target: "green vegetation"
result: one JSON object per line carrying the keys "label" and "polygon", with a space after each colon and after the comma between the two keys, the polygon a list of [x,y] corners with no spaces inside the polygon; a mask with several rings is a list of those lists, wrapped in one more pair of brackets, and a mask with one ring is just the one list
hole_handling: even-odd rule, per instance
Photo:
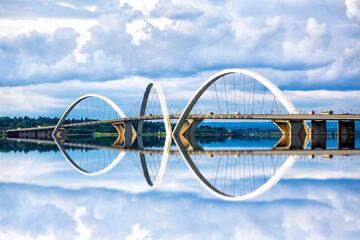
{"label": "green vegetation", "polygon": [[203,136],[227,136],[248,137],[265,137],[269,136],[269,137],[273,136],[274,137],[281,136],[281,132],[277,130],[272,130],[270,129],[266,130],[262,130],[258,128],[246,128],[232,129],[228,129],[224,126],[218,127],[214,127],[210,125],[200,125],[202,126],[198,127],[195,134],[200,137]]}
{"label": "green vegetation", "polygon": [[106,137],[117,137],[118,133],[114,132],[94,132],[92,136],[95,138]]}
{"label": "green vegetation", "polygon": [[0,130],[13,129],[20,128],[24,128],[41,126],[56,125],[56,124],[59,120],[59,118],[40,117],[36,118],[30,118],[26,116],[24,117],[12,117],[14,118],[8,117],[0,117]]}

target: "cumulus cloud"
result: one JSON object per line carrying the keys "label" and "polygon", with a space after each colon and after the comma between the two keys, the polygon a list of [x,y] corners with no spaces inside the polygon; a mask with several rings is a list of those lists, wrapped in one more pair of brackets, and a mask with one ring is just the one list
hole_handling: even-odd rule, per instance
{"label": "cumulus cloud", "polygon": [[288,59],[289,63],[294,62],[294,64],[301,63],[308,65],[321,65],[329,63],[332,59],[328,55],[327,51],[331,38],[327,28],[326,24],[320,24],[317,20],[313,18],[309,18],[306,25],[305,30],[306,34],[304,38],[299,41],[295,41],[287,40],[283,42],[284,57]]}
{"label": "cumulus cloud", "polygon": [[358,42],[355,46],[344,49],[341,55],[338,56],[333,63],[327,66],[317,69],[312,70],[307,73],[309,79],[313,80],[317,80],[321,84],[323,82],[327,83],[331,82],[333,88],[344,89],[349,89],[356,88],[360,87],[360,81],[359,83],[360,75],[360,66],[359,68],[360,60],[360,45]]}
{"label": "cumulus cloud", "polygon": [[346,13],[349,18],[352,19],[358,23],[360,23],[360,1],[358,0],[345,0],[345,2],[347,9]]}
{"label": "cumulus cloud", "polygon": [[142,229],[140,225],[138,224],[136,224],[132,226],[132,231],[130,235],[126,236],[126,240],[151,240],[151,233],[150,231],[146,229]]}
{"label": "cumulus cloud", "polygon": [[33,31],[27,34],[22,34],[15,38],[0,38],[0,62],[2,66],[0,72],[3,75],[1,84],[6,84],[6,82],[23,82],[28,80],[32,80],[35,78],[47,78],[50,80],[59,75],[59,71],[75,67],[71,64],[75,61],[71,54],[76,48],[76,39],[78,35],[72,28],[59,28],[52,35],[48,34],[43,34],[36,31]]}
{"label": "cumulus cloud", "polygon": [[[39,51],[21,58],[16,51],[21,48],[16,44],[23,36],[15,36],[11,39],[14,44],[7,43],[0,48],[1,54],[7,65],[1,69],[4,77],[2,81],[2,85],[23,84],[27,82],[58,81],[79,78],[87,80],[105,80],[131,75],[138,75],[155,77],[164,76],[182,76],[196,73],[206,70],[213,70],[229,67],[265,67],[274,69],[304,71],[309,69],[320,68],[331,62],[339,51],[330,44],[335,27],[343,20],[327,16],[328,21],[324,22],[326,12],[321,11],[317,15],[311,1],[306,1],[296,4],[286,1],[275,2],[267,12],[262,11],[258,3],[236,4],[229,2],[219,5],[211,2],[189,3],[173,1],[148,1],[144,3],[137,1],[117,1],[113,0],[104,5],[95,0],[90,3],[79,1],[63,1],[51,3],[48,7],[37,1],[30,6],[44,10],[58,7],[64,18],[77,16],[82,19],[82,14],[90,6],[96,14],[87,16],[98,23],[81,31],[75,28],[75,33],[60,33],[65,36],[64,43],[57,43],[57,46],[69,47],[66,51],[50,52],[46,58]],[[331,8],[337,7],[328,1],[324,0],[317,4]],[[295,13],[299,8],[309,13],[307,19]],[[337,42],[342,46],[348,42],[346,34]],[[4,4],[10,13],[16,3],[9,3]],[[57,62],[39,61],[39,59],[49,59],[52,54]],[[49,17],[39,10],[36,14],[41,17]],[[40,41],[36,44],[45,48],[50,47]],[[256,10],[256,17],[250,14],[251,10]],[[34,41],[29,34],[26,41]],[[57,34],[45,37],[50,39]]]}

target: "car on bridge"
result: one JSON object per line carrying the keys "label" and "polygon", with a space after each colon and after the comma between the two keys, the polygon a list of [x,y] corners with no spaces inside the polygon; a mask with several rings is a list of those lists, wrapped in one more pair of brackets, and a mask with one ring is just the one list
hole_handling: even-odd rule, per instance
{"label": "car on bridge", "polygon": [[333,114],[333,111],[328,109],[326,109],[322,111],[322,114],[326,114],[330,115]]}

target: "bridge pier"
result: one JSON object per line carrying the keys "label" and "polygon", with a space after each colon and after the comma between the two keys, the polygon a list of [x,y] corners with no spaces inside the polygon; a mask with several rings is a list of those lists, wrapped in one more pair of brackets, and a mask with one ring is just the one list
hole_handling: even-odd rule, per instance
{"label": "bridge pier", "polygon": [[326,143],[327,135],[327,128],[326,121],[324,120],[312,120],[311,123],[311,149],[326,149],[327,145]]}
{"label": "bridge pier", "polygon": [[118,136],[113,145],[117,145],[125,147],[131,147],[135,141],[137,137],[137,134],[135,129],[134,128],[132,123],[130,122],[121,122],[117,123],[112,123],[112,124],[118,133]]}
{"label": "bridge pier", "polygon": [[306,146],[309,140],[310,130],[305,121],[301,120],[273,120],[273,123],[279,128],[283,135],[276,145],[275,148],[284,149],[302,149],[306,148]]}
{"label": "bridge pier", "polygon": [[327,133],[327,128],[326,121],[324,120],[312,120],[311,123],[311,135],[326,135]]}
{"label": "bridge pier", "polygon": [[198,126],[203,120],[204,119],[187,119],[181,128],[179,133],[179,137],[182,143],[186,149],[195,150],[202,149],[200,145],[198,143],[196,137],[196,130]]}
{"label": "bridge pier", "polygon": [[51,139],[52,135],[52,131],[50,130],[41,130],[37,131],[37,138],[40,139]]}
{"label": "bridge pier", "polygon": [[345,120],[341,120],[339,121],[338,122],[338,135],[337,133],[338,139],[338,148],[341,149],[354,149],[355,147],[355,121],[350,120],[346,121]]}
{"label": "bridge pier", "polygon": [[326,149],[327,147],[327,135],[321,134],[314,134],[316,135],[311,135],[311,149]]}

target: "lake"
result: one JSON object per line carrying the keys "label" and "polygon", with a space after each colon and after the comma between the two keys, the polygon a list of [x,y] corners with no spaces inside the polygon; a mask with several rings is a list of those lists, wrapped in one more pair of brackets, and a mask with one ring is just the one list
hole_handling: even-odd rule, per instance
{"label": "lake", "polygon": [[229,137],[199,139],[197,149],[186,149],[187,161],[173,140],[164,153],[164,139],[160,137],[144,138],[144,148],[123,149],[111,145],[114,138],[91,140],[77,138],[72,145],[65,142],[61,143],[69,159],[65,160],[64,155],[53,141],[0,140],[1,185],[0,224],[1,232],[36,239],[209,239],[259,239],[357,239],[359,235],[360,215],[360,159],[356,152],[360,143],[356,137],[355,149],[344,149],[351,155],[337,155],[337,137],[327,136],[327,148],[313,151],[309,145],[297,152],[281,151],[275,147],[279,139],[275,137],[260,138],[252,137]]}

